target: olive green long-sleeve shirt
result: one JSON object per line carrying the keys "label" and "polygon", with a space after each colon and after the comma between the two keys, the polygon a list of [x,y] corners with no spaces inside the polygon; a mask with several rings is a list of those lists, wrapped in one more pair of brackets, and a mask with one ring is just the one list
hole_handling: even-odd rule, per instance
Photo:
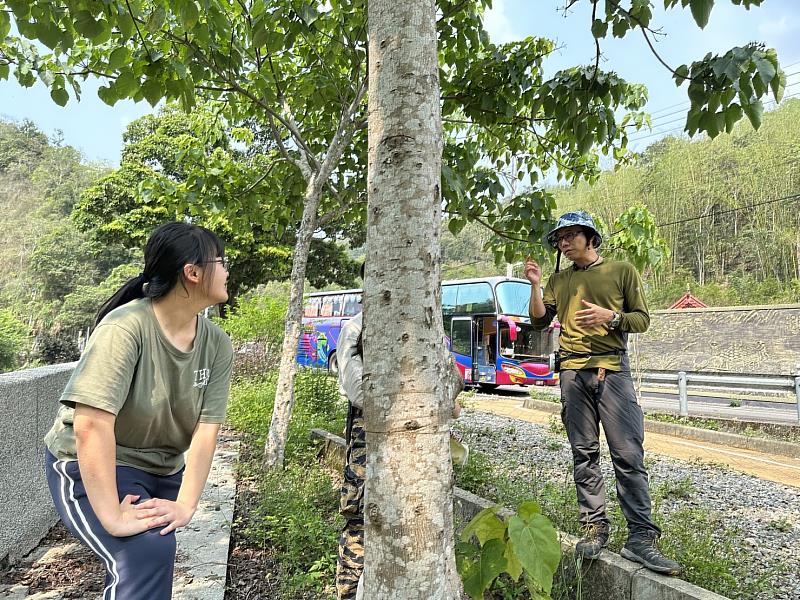
{"label": "olive green long-sleeve shirt", "polygon": [[[543,302],[546,310],[544,317],[537,318],[531,313],[531,322],[535,329],[547,328],[555,315],[562,326],[559,342],[562,354],[600,354],[627,349],[627,334],[643,332],[648,329],[650,321],[649,313],[640,277],[635,268],[629,263],[605,259],[587,270],[571,268],[551,275],[544,290]],[[581,299],[622,314],[620,325],[612,330],[607,323],[586,328],[578,324],[574,313],[585,308],[581,303]],[[623,369],[620,356],[615,355],[568,358],[562,361],[562,369],[574,369],[602,367],[615,371]]]}

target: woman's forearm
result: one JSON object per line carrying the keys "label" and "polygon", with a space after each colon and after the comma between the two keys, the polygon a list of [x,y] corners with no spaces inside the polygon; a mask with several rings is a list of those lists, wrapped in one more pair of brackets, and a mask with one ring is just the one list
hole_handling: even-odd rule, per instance
{"label": "woman's forearm", "polygon": [[196,428],[186,458],[186,465],[180,490],[176,501],[194,511],[197,507],[208,477],[216,445],[220,424],[199,423]]}

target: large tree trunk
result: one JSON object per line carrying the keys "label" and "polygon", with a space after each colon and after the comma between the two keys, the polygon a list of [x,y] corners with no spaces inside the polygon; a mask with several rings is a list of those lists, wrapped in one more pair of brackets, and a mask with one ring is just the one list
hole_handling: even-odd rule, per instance
{"label": "large tree trunk", "polygon": [[364,375],[367,458],[365,505],[365,598],[372,600],[448,600],[458,598],[460,586],[454,560],[451,467],[449,456],[449,430],[453,401],[447,390],[452,373],[448,353],[444,346],[440,291],[440,179],[442,140],[434,4],[433,0],[369,0],[369,93],[368,221],[364,319]]}

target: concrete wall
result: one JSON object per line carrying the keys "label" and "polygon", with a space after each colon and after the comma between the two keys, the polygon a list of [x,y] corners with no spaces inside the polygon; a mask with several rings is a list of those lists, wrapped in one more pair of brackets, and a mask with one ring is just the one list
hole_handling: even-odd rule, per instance
{"label": "concrete wall", "polygon": [[74,368],[76,363],[66,363],[0,375],[0,443],[2,447],[0,475],[0,564],[13,563],[34,548],[56,522],[57,518],[47,486],[43,466],[43,437],[52,425],[58,406],[58,400]]}
{"label": "concrete wall", "polygon": [[784,375],[795,374],[800,363],[800,304],[789,305],[757,306],[652,311],[650,328],[646,333],[630,336],[630,348],[635,369],[650,370],[728,372]]}

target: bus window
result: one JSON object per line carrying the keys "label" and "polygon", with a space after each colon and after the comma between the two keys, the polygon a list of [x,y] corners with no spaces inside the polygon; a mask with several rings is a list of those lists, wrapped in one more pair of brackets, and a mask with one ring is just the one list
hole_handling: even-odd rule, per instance
{"label": "bus window", "polygon": [[452,320],[451,339],[451,351],[466,356],[471,356],[471,319],[459,319],[457,318]]}
{"label": "bus window", "polygon": [[442,310],[444,329],[447,333],[450,329],[451,320],[456,308],[456,299],[458,286],[452,285],[442,287]]}
{"label": "bus window", "polygon": [[319,315],[321,317],[329,317],[333,315],[333,300],[331,296],[322,297],[322,301],[320,310]]}
{"label": "bus window", "polygon": [[346,294],[344,298],[344,305],[343,316],[355,316],[361,312],[361,294],[351,293],[353,294]]}
{"label": "bus window", "polygon": [[461,314],[486,313],[495,313],[495,307],[494,297],[490,283],[472,283],[470,284],[461,284],[457,286],[458,290],[457,298],[456,313]]}
{"label": "bus window", "polygon": [[304,310],[304,317],[315,317],[319,316],[320,301],[320,297],[312,297],[307,300],[306,306]]}
{"label": "bus window", "polygon": [[496,291],[498,302],[498,312],[502,314],[528,317],[531,288],[530,283],[519,282],[515,281],[506,281],[499,283],[496,287]]}

